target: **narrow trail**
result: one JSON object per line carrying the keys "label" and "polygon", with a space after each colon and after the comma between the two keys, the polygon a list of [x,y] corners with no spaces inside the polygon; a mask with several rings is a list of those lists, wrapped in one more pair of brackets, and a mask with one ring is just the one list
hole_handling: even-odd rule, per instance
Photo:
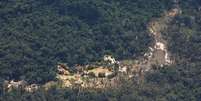
{"label": "narrow trail", "polygon": [[144,60],[140,62],[140,67],[144,69],[145,71],[149,71],[151,69],[152,65],[158,65],[162,67],[165,65],[169,65],[174,63],[174,61],[171,57],[171,53],[168,50],[168,45],[167,47],[168,42],[164,39],[163,40],[162,32],[166,30],[168,27],[169,23],[171,23],[174,18],[175,17],[182,12],[178,4],[178,1],[175,1],[175,8],[170,9],[167,13],[166,11],[165,14],[161,17],[152,21],[148,24],[148,29],[150,33],[150,36],[152,36],[154,40],[154,44],[153,45],[149,47],[149,52],[144,54]]}
{"label": "narrow trail", "polygon": [[[171,56],[171,52],[168,49],[168,41],[163,38],[162,33],[166,31],[167,30],[169,25],[174,19],[177,16],[182,12],[179,5],[179,0],[174,0],[173,8],[168,11],[167,11],[159,18],[155,18],[157,19],[151,20],[148,24],[147,29],[148,29],[150,33],[149,34],[154,40],[153,44],[149,47],[149,51],[143,55],[142,59],[140,59],[138,67],[139,69],[137,70],[138,74],[137,77],[142,80],[144,80],[144,74],[145,76],[147,71],[148,73],[152,68],[153,70],[153,66],[156,66],[161,68],[165,66],[165,65],[169,65],[174,64],[174,57]],[[132,73],[131,75],[133,75]]]}
{"label": "narrow trail", "polygon": [[[82,66],[78,66],[77,72],[75,73],[70,73],[68,67],[62,64],[58,66],[58,72],[57,77],[58,81],[50,81],[43,85],[35,84],[27,84],[24,80],[18,81],[5,81],[4,86],[5,91],[12,91],[12,89],[14,89],[19,88],[19,87],[28,92],[33,92],[39,89],[39,88],[43,88],[47,90],[53,86],[58,85],[62,88],[70,88],[77,87],[86,88],[105,89],[113,87],[117,87],[123,83],[120,79],[123,77],[125,79],[135,78],[139,78],[152,69],[153,65],[161,66],[162,67],[165,65],[170,65],[174,63],[173,59],[171,58],[171,54],[168,50],[167,46],[168,42],[163,38],[162,33],[164,31],[168,28],[169,23],[171,23],[174,18],[175,17],[181,13],[181,10],[178,4],[179,0],[174,0],[174,3],[173,8],[168,11],[167,11],[159,18],[150,21],[150,22],[147,26],[148,31],[149,29],[149,34],[154,40],[153,44],[149,47],[149,52],[145,53],[143,57],[138,60],[129,60],[129,62],[124,60],[120,61],[116,61],[111,57],[109,56],[103,59],[106,61],[110,61],[113,65],[112,69],[108,67],[100,66],[93,66],[97,68],[90,69],[88,68],[94,67],[90,65]],[[114,66],[118,67],[116,71],[114,68]],[[91,74],[93,74],[93,77],[90,77]]]}

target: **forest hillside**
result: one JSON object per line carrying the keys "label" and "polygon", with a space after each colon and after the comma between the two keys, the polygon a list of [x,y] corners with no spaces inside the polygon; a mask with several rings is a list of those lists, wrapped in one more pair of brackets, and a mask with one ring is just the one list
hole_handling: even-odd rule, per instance
{"label": "forest hillside", "polygon": [[[35,0],[20,0],[12,1],[6,0],[0,2],[0,85],[0,101],[200,101],[201,97],[201,27],[201,0],[195,0],[121,0]],[[27,92],[17,89],[10,92],[4,92],[3,84],[5,80],[25,80],[30,84],[34,83],[43,84],[56,79],[56,66],[60,63],[65,63],[73,70],[78,65],[96,64],[96,62],[100,62],[103,56],[107,54],[114,56],[118,60],[125,60],[138,59],[149,51],[149,47],[153,44],[155,38],[149,35],[151,31],[147,27],[149,22],[162,17],[164,13],[175,7],[174,2],[178,2],[180,8],[183,12],[173,18],[166,29],[160,31],[161,38],[166,40],[168,50],[174,59],[174,63],[160,67],[154,64],[154,68],[146,73],[141,80],[121,78],[121,85],[115,88],[102,89],[85,89],[77,87],[72,88],[58,89],[56,85],[47,90],[39,89],[34,92]]]}

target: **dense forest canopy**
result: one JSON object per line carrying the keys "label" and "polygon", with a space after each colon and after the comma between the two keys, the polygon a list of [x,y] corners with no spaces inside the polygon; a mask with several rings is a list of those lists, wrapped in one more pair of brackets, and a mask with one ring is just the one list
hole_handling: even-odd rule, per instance
{"label": "dense forest canopy", "polygon": [[[0,77],[4,79],[13,75],[17,77],[24,76],[27,80],[32,81],[31,77],[35,78],[40,77],[35,81],[45,81],[49,79],[52,79],[49,72],[55,63],[59,61],[66,62],[72,61],[72,64],[77,63],[86,63],[90,61],[94,61],[100,59],[102,54],[109,53],[120,59],[133,58],[133,53],[137,56],[146,50],[148,43],[152,41],[148,35],[147,37],[146,25],[147,21],[154,17],[160,16],[161,12],[170,8],[171,3],[170,0],[87,0],[83,1],[79,0],[62,0],[58,1],[50,0],[18,0],[14,2],[8,1],[0,1],[0,71]],[[4,96],[0,96],[0,100],[5,101],[79,101],[200,101],[201,97],[201,40],[201,0],[180,0],[180,5],[183,13],[177,17],[170,25],[167,31],[162,33],[168,41],[169,49],[176,59],[176,63],[174,65],[168,66],[147,74],[144,81],[138,84],[128,81],[124,81],[125,84],[118,88],[101,91],[95,90],[80,91],[80,89],[69,89],[59,90],[53,89],[48,92],[40,91],[32,94],[15,91]],[[86,44],[89,49],[84,52],[84,61],[78,60],[74,56],[83,56],[78,52],[78,48],[86,49]],[[91,14],[91,12],[96,12],[96,17],[89,18],[94,20],[87,21],[89,20],[87,16]],[[81,9],[85,11],[86,10],[85,15],[73,12]],[[123,22],[126,18],[128,21],[125,26]],[[68,60],[67,56],[73,54],[70,60]],[[107,45],[114,47],[107,50]],[[88,13],[86,9],[94,9]],[[81,4],[91,5],[86,7]],[[23,26],[23,20],[25,20],[25,26]],[[102,45],[97,47],[97,43]],[[96,49],[101,49],[101,51],[96,51]],[[69,12],[69,6],[72,12]],[[84,37],[81,35],[89,35]],[[135,39],[136,35],[139,39]],[[82,38],[86,38],[84,42]],[[71,51],[68,47],[72,47]],[[118,42],[112,42],[116,40]],[[92,47],[93,45],[97,48]]]}
{"label": "dense forest canopy", "polygon": [[[201,1],[197,0],[193,0],[189,1],[187,0],[183,0],[185,1],[181,2],[181,6],[183,11],[183,13],[180,17],[179,15],[172,24],[172,25],[169,29],[169,31],[165,32],[166,37],[168,37],[170,42],[169,46],[171,51],[176,55],[182,57],[187,58],[187,59],[192,61],[193,62],[197,61],[201,61],[201,43],[200,45],[201,39],[201,25],[200,27],[201,21],[201,13],[200,15],[201,9]],[[192,6],[193,5],[195,6]]]}
{"label": "dense forest canopy", "polygon": [[136,0],[134,1],[130,0],[124,1],[126,0],[17,0],[15,1],[5,0],[0,2],[0,55],[0,76],[6,79],[14,78],[17,79],[25,79],[32,82],[44,82],[54,78],[54,74],[53,69],[58,62],[62,62],[66,63],[70,66],[74,66],[76,64],[86,64],[100,60],[106,54],[111,54],[118,59],[135,58],[138,56],[143,54],[147,49],[147,47],[152,39],[148,36],[146,26],[148,21],[153,17],[159,16],[164,9],[169,8],[165,4],[168,0],[153,0],[149,1],[145,0]]}

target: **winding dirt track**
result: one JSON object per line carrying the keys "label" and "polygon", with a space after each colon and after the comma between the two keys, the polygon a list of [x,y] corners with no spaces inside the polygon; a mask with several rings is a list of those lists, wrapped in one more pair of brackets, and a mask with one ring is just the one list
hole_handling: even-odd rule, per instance
{"label": "winding dirt track", "polygon": [[174,63],[173,59],[171,58],[171,54],[168,50],[167,42],[163,37],[161,33],[167,29],[169,24],[170,23],[171,23],[175,16],[176,17],[179,13],[180,15],[181,11],[178,5],[179,4],[175,4],[176,6],[177,7],[173,8],[167,12],[161,17],[152,21],[148,24],[148,29],[150,33],[150,34],[154,39],[154,43],[153,45],[149,47],[149,52],[144,54],[144,60],[142,61],[140,61],[140,66],[143,70],[148,71],[151,69],[152,65],[160,65],[162,68],[165,65],[169,65]]}

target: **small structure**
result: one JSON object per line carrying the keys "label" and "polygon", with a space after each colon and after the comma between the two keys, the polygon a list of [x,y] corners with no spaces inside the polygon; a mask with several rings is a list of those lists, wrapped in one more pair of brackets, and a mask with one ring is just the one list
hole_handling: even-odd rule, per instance
{"label": "small structure", "polygon": [[124,67],[119,66],[119,72],[123,73],[127,73],[128,68],[126,67],[128,66],[122,66]]}
{"label": "small structure", "polygon": [[27,84],[27,82],[23,80],[19,81],[16,81],[12,80],[10,81],[5,81],[4,84],[5,90],[8,92],[12,91],[14,89],[21,89],[25,88],[25,87]]}
{"label": "small structure", "polygon": [[86,74],[94,74],[95,76],[96,77],[100,77],[98,76],[104,77],[108,77],[114,74],[114,72],[113,72],[107,68],[101,67],[97,67],[99,68],[95,68],[91,70],[86,71]]}
{"label": "small structure", "polygon": [[104,61],[109,62],[111,64],[115,64],[116,62],[115,58],[113,58],[113,57],[109,55],[105,55],[104,57]]}
{"label": "small structure", "polygon": [[164,51],[166,50],[165,44],[161,42],[156,42],[155,46],[153,47],[156,49]]}
{"label": "small structure", "polygon": [[29,85],[24,88],[25,90],[26,91],[31,93],[37,91],[40,87],[40,86],[36,84],[33,84]]}

